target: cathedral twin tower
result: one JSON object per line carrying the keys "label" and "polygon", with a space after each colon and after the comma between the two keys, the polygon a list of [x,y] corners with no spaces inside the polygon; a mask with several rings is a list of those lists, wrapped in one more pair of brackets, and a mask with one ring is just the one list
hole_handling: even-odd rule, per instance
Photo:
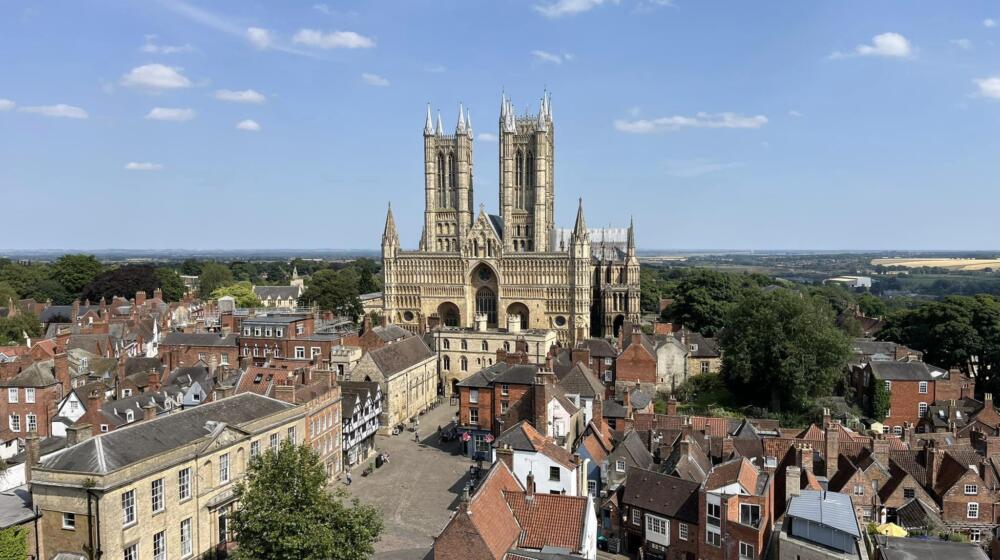
{"label": "cathedral twin tower", "polygon": [[423,132],[425,205],[423,230],[418,251],[401,251],[391,208],[388,214],[382,244],[384,267],[384,319],[418,333],[437,327],[507,328],[554,329],[565,343],[592,336],[612,336],[626,320],[636,323],[639,318],[639,266],[636,258],[633,229],[586,230],[581,203],[573,230],[557,230],[554,221],[554,126],[549,93],[541,98],[536,115],[517,115],[507,95],[502,96],[499,121],[499,216],[487,214],[482,206],[475,212],[473,189],[473,134],[471,116],[461,105],[454,134],[446,134],[439,113],[435,124],[429,105]]}

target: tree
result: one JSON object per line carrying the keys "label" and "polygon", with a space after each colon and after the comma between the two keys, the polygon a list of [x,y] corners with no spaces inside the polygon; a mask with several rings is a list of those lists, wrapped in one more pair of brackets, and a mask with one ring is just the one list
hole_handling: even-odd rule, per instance
{"label": "tree", "polygon": [[132,297],[139,291],[151,294],[156,288],[160,288],[163,277],[158,268],[152,265],[142,264],[144,265],[130,265],[112,269],[104,272],[99,275],[83,290],[82,297],[94,302],[104,298],[110,301],[113,297],[118,296],[127,298]]}
{"label": "tree", "polygon": [[885,316],[888,310],[886,303],[881,299],[869,293],[865,293],[860,296],[858,300],[858,306],[863,315],[867,317],[879,318]]}
{"label": "tree", "polygon": [[247,308],[260,306],[260,301],[256,294],[254,293],[250,282],[238,282],[227,286],[219,287],[211,293],[210,297],[217,300],[219,297],[229,296],[233,297],[237,306]]}
{"label": "tree", "polygon": [[73,254],[60,256],[52,266],[52,278],[59,282],[69,294],[76,296],[80,295],[84,288],[90,284],[103,270],[103,266],[93,255]]}
{"label": "tree", "polygon": [[770,407],[773,411],[786,410],[801,411],[807,408],[813,397],[830,395],[846,364],[850,349],[848,337],[835,325],[833,313],[823,300],[804,297],[791,290],[776,290],[766,294],[756,290],[748,290],[726,315],[726,328],[721,332],[720,343],[723,359],[721,374],[732,394],[744,396],[750,403]]}
{"label": "tree", "polygon": [[193,258],[188,258],[181,263],[180,272],[181,274],[191,276],[198,276],[202,273],[203,262]]}
{"label": "tree", "polygon": [[317,453],[307,446],[299,446],[286,439],[277,450],[270,450],[251,459],[246,479],[237,484],[235,494],[240,506],[233,514],[233,526],[239,546],[237,556],[240,560],[358,560],[370,558],[383,527],[381,516],[374,507],[360,504],[356,499],[349,501],[342,489],[333,494],[325,488],[326,473]]}
{"label": "tree", "polygon": [[28,558],[27,529],[17,526],[11,526],[0,531],[0,560],[23,560]]}
{"label": "tree", "polygon": [[211,293],[219,287],[232,284],[234,280],[233,275],[229,268],[221,264],[212,262],[208,262],[203,265],[201,273],[199,277],[199,292],[203,297]]}
{"label": "tree", "polygon": [[17,292],[11,285],[6,282],[0,281],[0,307],[8,307],[12,301],[16,307],[20,298],[19,294]]}
{"label": "tree", "polygon": [[349,316],[356,319],[362,312],[359,297],[358,287],[359,283],[357,272],[349,267],[338,271],[326,269],[316,272],[309,279],[306,289],[299,299],[300,304],[306,306],[317,304],[321,309],[334,312],[343,316]]}
{"label": "tree", "polygon": [[889,411],[890,407],[891,394],[885,382],[873,379],[870,385],[870,398],[871,414],[876,420],[880,422],[884,420]]}
{"label": "tree", "polygon": [[695,269],[686,273],[685,277],[677,286],[673,304],[666,311],[666,319],[683,325],[707,336],[714,336],[722,329],[726,315],[740,297],[743,292],[750,288],[757,288],[771,281],[765,277],[754,275],[745,275],[729,274],[707,269]]}
{"label": "tree", "polygon": [[0,344],[5,345],[19,345],[25,343],[24,333],[31,337],[37,337],[42,334],[40,322],[36,316],[24,311],[22,311],[12,317],[8,317],[0,318]]}
{"label": "tree", "polygon": [[157,287],[161,289],[164,301],[169,302],[179,301],[187,290],[183,281],[175,271],[169,268],[161,267],[156,270]]}
{"label": "tree", "polygon": [[381,286],[375,275],[378,270],[378,266],[373,260],[366,258],[362,258],[354,261],[354,267],[357,271],[359,275],[358,290],[359,294],[363,294],[381,291]]}

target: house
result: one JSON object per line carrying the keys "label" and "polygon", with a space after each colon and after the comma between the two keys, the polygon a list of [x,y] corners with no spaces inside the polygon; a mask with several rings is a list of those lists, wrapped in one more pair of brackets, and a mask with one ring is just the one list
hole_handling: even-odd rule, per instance
{"label": "house", "polygon": [[947,371],[922,362],[880,361],[873,361],[852,368],[853,382],[858,395],[864,396],[866,406],[871,406],[870,399],[872,383],[883,383],[890,393],[890,407],[883,424],[885,432],[900,435],[905,424],[917,424],[926,414],[929,407],[937,401],[971,397],[975,390],[975,381],[956,371]]}
{"label": "house", "polygon": [[159,345],[159,352],[165,356],[164,362],[169,371],[184,366],[192,366],[199,361],[207,364],[213,357],[220,366],[236,366],[238,362],[239,351],[237,334],[221,335],[214,333],[197,333],[169,332],[162,335]]}
{"label": "house", "polygon": [[615,389],[617,394],[622,386],[630,387],[639,384],[655,391],[657,380],[657,366],[656,345],[652,338],[642,333],[638,326],[634,326],[632,332],[621,334],[623,351],[616,358],[615,369]]}
{"label": "house", "polygon": [[700,492],[699,519],[704,530],[704,543],[700,548],[699,558],[707,560],[723,560],[734,558],[745,560],[759,560],[766,557],[766,548],[773,524],[773,481],[770,474],[743,457],[738,457],[714,466]]}
{"label": "house", "polygon": [[846,494],[824,491],[804,490],[789,503],[777,542],[779,560],[836,560],[867,559],[868,556],[850,498]]}
{"label": "house", "polygon": [[700,483],[690,481],[640,468],[630,468],[621,501],[624,521],[622,525],[626,543],[626,550],[633,554],[642,549],[644,558],[670,560],[693,560],[697,557],[701,533],[698,512]]}
{"label": "house", "polygon": [[630,430],[608,455],[608,466],[606,476],[606,484],[609,492],[614,491],[625,482],[628,471],[633,468],[646,469],[652,468],[654,462],[653,457],[643,440],[635,430]]}
{"label": "house", "polygon": [[613,390],[605,395],[613,393],[615,378],[615,366],[619,351],[607,340],[602,338],[589,338],[577,342],[576,346],[571,350],[571,362],[576,363],[584,363],[606,387]]}
{"label": "house", "polygon": [[253,286],[252,290],[259,300],[261,307],[269,308],[292,309],[296,309],[299,305],[299,298],[304,291],[302,283],[286,286]]}
{"label": "house", "polygon": [[310,315],[277,313],[266,315],[257,315],[243,319],[240,325],[241,334],[238,338],[241,356],[249,357],[255,365],[262,365],[269,358],[275,358],[319,361],[329,354],[330,348],[340,342],[340,337],[333,335],[319,335],[314,341],[314,318]]}
{"label": "house", "polygon": [[384,399],[380,427],[383,432],[387,432],[396,426],[407,422],[416,417],[430,405],[437,397],[437,377],[435,356],[420,337],[409,336],[397,342],[391,343],[371,351],[364,355],[348,376],[349,381],[366,381],[379,383]]}
{"label": "house", "polygon": [[0,417],[8,420],[4,432],[12,437],[21,438],[24,433],[35,432],[42,438],[50,435],[50,426],[55,405],[70,388],[70,378],[67,356],[64,352],[58,352],[52,360],[35,361],[11,378],[0,380]]}
{"label": "house", "polygon": [[539,493],[578,495],[581,489],[586,489],[586,476],[587,470],[586,459],[579,459],[551,438],[543,436],[528,421],[521,421],[504,432],[493,443],[493,461],[504,461],[516,478],[526,487],[533,484]]}
{"label": "house", "polygon": [[604,484],[606,476],[607,459],[614,447],[610,430],[607,425],[600,419],[595,418],[587,426],[578,440],[574,451],[581,459],[586,460],[586,482],[588,495],[598,498],[606,495]]}
{"label": "house", "polygon": [[383,400],[379,383],[362,382],[340,382],[342,397],[342,442],[343,464],[346,469],[369,459],[375,448],[375,434],[378,432]]}
{"label": "house", "polygon": [[682,341],[671,334],[656,336],[656,358],[657,362],[656,369],[656,386],[658,391],[672,392],[689,378],[688,365],[688,348]]}
{"label": "house", "polygon": [[688,349],[687,360],[687,372],[689,376],[711,373],[718,373],[721,369],[722,359],[720,350],[716,339],[704,336],[697,332],[683,329],[675,334]]}
{"label": "house", "polygon": [[594,401],[605,399],[605,388],[597,376],[583,360],[576,363],[556,381],[556,385],[568,399],[572,401],[575,407],[581,409],[584,423],[589,423],[594,417]]}

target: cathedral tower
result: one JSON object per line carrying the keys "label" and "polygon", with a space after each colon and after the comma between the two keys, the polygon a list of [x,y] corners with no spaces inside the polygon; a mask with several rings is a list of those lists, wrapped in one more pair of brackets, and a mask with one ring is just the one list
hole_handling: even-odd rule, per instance
{"label": "cathedral tower", "polygon": [[553,249],[550,244],[554,226],[554,180],[553,176],[554,132],[549,94],[547,93],[541,98],[538,115],[517,116],[511,101],[503,94],[499,123],[499,175],[500,179],[499,194],[500,209],[504,230],[504,250],[515,252],[541,252]]}
{"label": "cathedral tower", "polygon": [[425,173],[425,220],[420,249],[432,252],[457,252],[465,234],[471,226],[473,218],[473,134],[470,116],[460,104],[454,135],[446,135],[438,112],[436,128],[433,124],[430,105],[428,105],[424,131]]}

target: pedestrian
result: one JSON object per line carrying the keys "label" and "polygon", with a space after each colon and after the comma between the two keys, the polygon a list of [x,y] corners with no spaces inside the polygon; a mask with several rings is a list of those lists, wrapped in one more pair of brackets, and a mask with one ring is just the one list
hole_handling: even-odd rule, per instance
{"label": "pedestrian", "polygon": [[346,477],[347,485],[351,485],[352,483],[352,475],[350,471],[349,470],[346,474]]}
{"label": "pedestrian", "polygon": [[415,431],[414,434],[414,441],[417,443],[421,442],[420,441],[418,432]]}

